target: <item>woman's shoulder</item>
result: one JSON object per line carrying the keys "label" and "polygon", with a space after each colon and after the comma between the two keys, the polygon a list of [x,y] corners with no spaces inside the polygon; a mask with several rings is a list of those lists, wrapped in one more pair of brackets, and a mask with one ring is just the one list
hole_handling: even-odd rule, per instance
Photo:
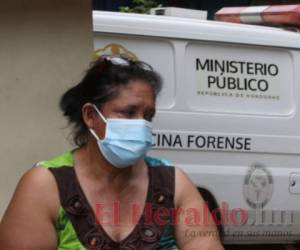
{"label": "woman's shoulder", "polygon": [[26,213],[30,214],[33,210],[37,213],[41,212],[49,215],[54,220],[57,216],[58,211],[59,207],[59,199],[57,186],[56,181],[52,173],[47,169],[51,167],[56,168],[63,166],[73,166],[73,158],[72,151],[67,151],[48,160],[44,160],[37,163],[33,167],[23,174],[19,181],[17,185],[9,207],[8,206],[8,211],[15,213],[23,214]]}
{"label": "woman's shoulder", "polygon": [[19,218],[22,222],[23,218],[30,218],[33,211],[36,217],[37,214],[47,217],[52,220],[56,217],[57,211],[59,207],[59,200],[57,194],[57,189],[54,177],[52,175],[46,168],[33,167],[25,173],[20,179],[17,185],[14,193],[4,217],[4,218],[8,217]]}
{"label": "woman's shoulder", "polygon": [[[52,175],[47,169],[39,167],[33,167],[24,174],[19,181],[17,186],[16,189],[15,193],[17,197],[21,199],[30,195],[30,198],[38,200],[44,200],[51,197],[50,193],[54,193],[52,192],[55,191],[55,180]],[[47,194],[46,198],[43,196]]]}
{"label": "woman's shoulder", "polygon": [[[56,242],[53,227],[58,213],[59,201],[54,179],[50,172],[44,168],[37,168],[33,167],[24,174],[19,181],[13,196],[7,209],[2,219],[0,229],[0,244],[3,249],[17,249],[21,248],[32,249],[48,249],[50,248],[45,246],[54,246],[55,242]],[[28,243],[28,239],[34,234],[34,240]],[[43,241],[41,236],[47,234],[48,238]],[[14,241],[16,236],[19,241]],[[15,232],[12,237],[11,231]],[[35,246],[44,246],[42,247],[37,247]]]}

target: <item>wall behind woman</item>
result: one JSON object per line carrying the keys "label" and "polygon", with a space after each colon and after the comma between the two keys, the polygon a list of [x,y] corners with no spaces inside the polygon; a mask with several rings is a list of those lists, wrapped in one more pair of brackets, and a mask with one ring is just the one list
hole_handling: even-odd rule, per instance
{"label": "wall behind woman", "polygon": [[0,157],[1,161],[0,174],[0,219],[3,214],[18,181],[22,174],[27,170],[37,161],[48,158],[67,150],[70,146],[65,138],[68,134],[67,130],[61,129],[67,125],[58,108],[58,102],[61,94],[70,86],[79,81],[83,70],[87,67],[92,55],[93,46],[92,31],[91,2],[86,0],[1,0],[0,9],[0,131]]}

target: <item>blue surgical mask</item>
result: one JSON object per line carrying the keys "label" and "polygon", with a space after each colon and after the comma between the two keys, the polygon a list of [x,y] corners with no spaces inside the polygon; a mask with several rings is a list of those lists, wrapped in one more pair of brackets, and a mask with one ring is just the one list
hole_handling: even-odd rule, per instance
{"label": "blue surgical mask", "polygon": [[152,144],[152,123],[142,119],[133,119],[105,118],[94,104],[95,109],[99,115],[106,124],[105,136],[103,140],[99,138],[93,129],[90,129],[90,131],[97,141],[98,146],[100,151],[107,161],[111,163],[114,167],[122,168],[130,166],[146,155],[147,151],[151,148]]}

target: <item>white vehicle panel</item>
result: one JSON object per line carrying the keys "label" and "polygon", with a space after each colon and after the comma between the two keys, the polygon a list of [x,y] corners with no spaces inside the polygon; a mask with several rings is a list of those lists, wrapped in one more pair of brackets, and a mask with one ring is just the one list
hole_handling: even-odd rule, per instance
{"label": "white vehicle panel", "polygon": [[[116,48],[124,47],[140,59],[149,63],[164,77],[164,87],[158,99],[157,112],[154,121],[154,147],[149,155],[170,160],[173,164],[182,168],[198,187],[204,188],[212,192],[220,207],[224,201],[231,210],[240,208],[246,211],[250,221],[257,221],[256,209],[251,206],[252,193],[248,189],[249,174],[256,165],[263,166],[266,172],[265,177],[272,181],[268,199],[262,207],[266,221],[262,223],[246,223],[237,226],[232,223],[225,225],[225,243],[279,243],[292,242],[300,239],[300,165],[300,118],[299,114],[300,102],[300,34],[273,28],[240,24],[235,24],[179,18],[104,12],[94,12],[95,49],[100,50],[111,44],[117,44]],[[237,85],[238,81],[243,82],[252,78],[251,85]],[[239,64],[231,62],[242,62],[249,63],[248,70]],[[228,81],[231,77],[236,80],[230,80],[235,88],[228,88]],[[258,87],[260,79],[265,85]],[[271,71],[263,68],[271,66]],[[223,91],[228,94],[222,96]],[[224,85],[223,79],[227,80]]]}

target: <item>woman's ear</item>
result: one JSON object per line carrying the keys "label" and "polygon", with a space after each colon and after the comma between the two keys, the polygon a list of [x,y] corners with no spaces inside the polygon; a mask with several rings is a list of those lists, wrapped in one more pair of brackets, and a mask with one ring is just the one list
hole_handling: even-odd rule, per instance
{"label": "woman's ear", "polygon": [[88,128],[90,128],[94,129],[95,127],[95,121],[97,114],[93,106],[93,104],[89,103],[87,103],[83,105],[81,110],[82,114],[82,117],[84,122]]}

